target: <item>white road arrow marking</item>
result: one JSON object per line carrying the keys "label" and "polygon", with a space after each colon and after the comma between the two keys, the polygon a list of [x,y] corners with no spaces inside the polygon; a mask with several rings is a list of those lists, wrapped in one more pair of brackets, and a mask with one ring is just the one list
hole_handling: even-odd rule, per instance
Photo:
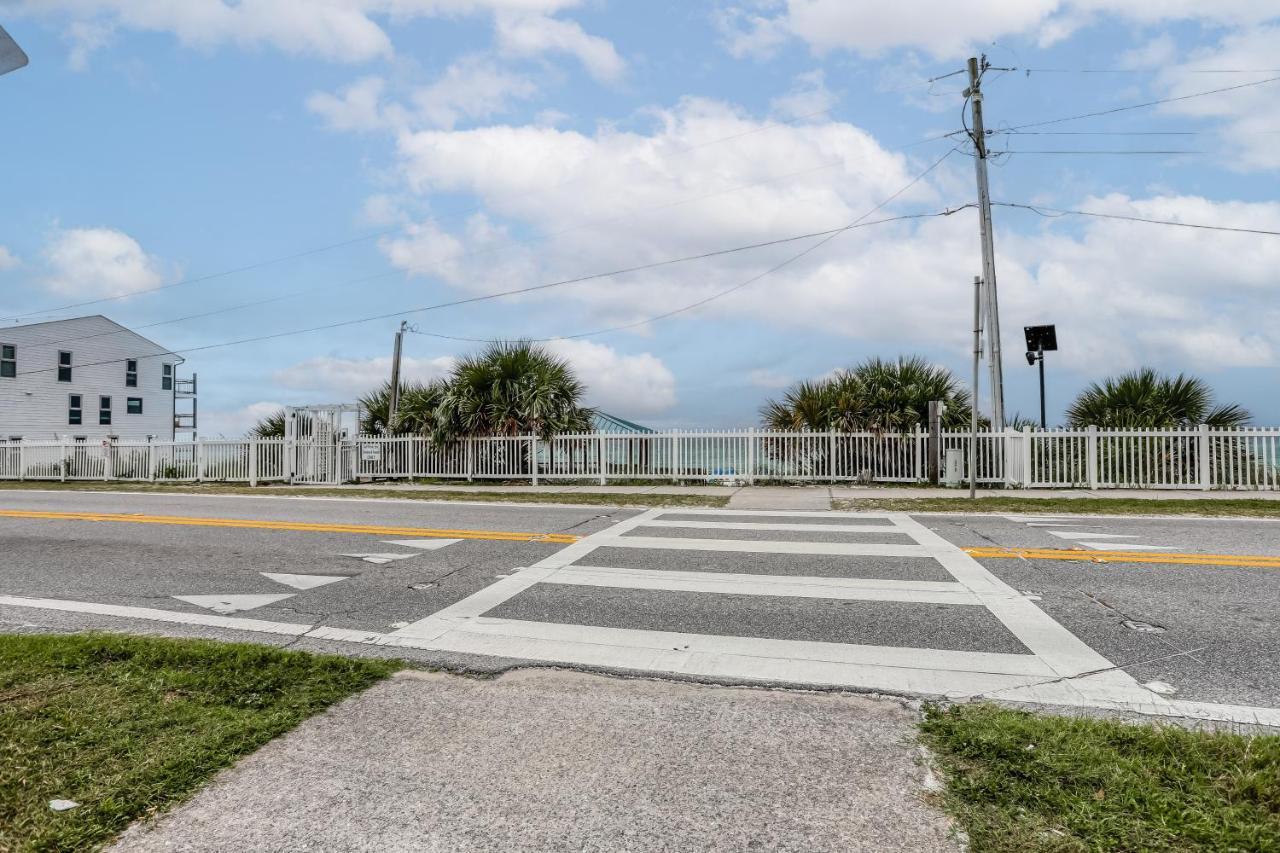
{"label": "white road arrow marking", "polygon": [[436,539],[385,540],[383,544],[389,544],[422,550],[437,550],[462,541],[461,539],[434,538]]}
{"label": "white road arrow marking", "polygon": [[273,581],[301,590],[308,590],[346,579],[350,576],[325,576],[279,573],[260,572],[261,575]]}
{"label": "white road arrow marking", "polygon": [[221,614],[228,614],[253,609],[292,597],[295,594],[248,594],[244,595],[206,595],[172,596],[176,599],[209,609]]}
{"label": "white road arrow marking", "polygon": [[418,555],[414,553],[407,554],[393,553],[348,553],[341,556],[351,557],[375,564],[384,564],[399,560],[411,558]]}

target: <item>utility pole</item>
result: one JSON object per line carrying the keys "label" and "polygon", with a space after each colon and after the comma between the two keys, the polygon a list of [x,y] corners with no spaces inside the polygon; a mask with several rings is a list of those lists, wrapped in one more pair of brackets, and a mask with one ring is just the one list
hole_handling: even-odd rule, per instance
{"label": "utility pole", "polygon": [[979,58],[969,58],[968,63],[969,87],[964,94],[970,99],[973,126],[971,132],[975,153],[974,157],[977,181],[983,272],[983,283],[986,299],[986,327],[989,343],[989,366],[991,378],[992,413],[992,429],[1001,433],[1005,427],[1001,345],[991,209],[987,165],[987,151],[983,118],[983,101],[980,87],[981,75],[987,66],[985,55],[979,64]]}
{"label": "utility pole", "polygon": [[392,434],[399,402],[400,388],[400,372],[403,335],[408,327],[407,321],[402,321],[399,329],[396,333],[394,342],[388,404],[388,410],[385,430],[388,435]]}

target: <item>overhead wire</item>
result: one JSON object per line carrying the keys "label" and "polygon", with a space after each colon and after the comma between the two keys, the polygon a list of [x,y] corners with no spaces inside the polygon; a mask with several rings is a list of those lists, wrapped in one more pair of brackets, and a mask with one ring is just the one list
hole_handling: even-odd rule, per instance
{"label": "overhead wire", "polygon": [[[585,338],[639,327],[690,311],[740,290],[786,267],[811,253],[842,233],[857,228],[896,221],[949,216],[961,210],[973,207],[972,203],[931,213],[905,215],[867,222],[866,218],[884,207],[908,191],[942,164],[958,148],[952,148],[945,153],[901,188],[844,227],[826,233],[821,240],[764,271],[730,287],[675,309],[637,321],[587,332],[543,338],[519,338],[533,342],[546,342],[556,340]],[[447,339],[473,342],[494,343],[513,338],[466,338],[437,333],[417,331],[418,334]]]}
{"label": "overhead wire", "polygon": [[1127,221],[1202,230],[1271,236],[1280,236],[1280,231],[1274,230],[1238,227],[1160,219],[1131,215],[1058,208],[1022,203],[992,201],[993,205],[1009,208],[1027,210],[1049,218],[1057,218],[1068,215]]}

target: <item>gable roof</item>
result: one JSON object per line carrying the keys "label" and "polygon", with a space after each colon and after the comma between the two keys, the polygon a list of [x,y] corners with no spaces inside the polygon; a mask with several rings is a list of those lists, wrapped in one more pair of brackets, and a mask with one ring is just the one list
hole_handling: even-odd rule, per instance
{"label": "gable roof", "polygon": [[[51,326],[59,324],[69,324],[82,323],[86,321],[101,321],[113,326],[116,330],[130,334],[157,349],[160,355],[173,355],[179,363],[186,362],[184,358],[175,352],[147,337],[101,314],[96,314],[30,323],[22,323],[9,326],[0,326],[0,334],[6,329],[18,329],[22,330],[31,329],[42,326]],[[84,339],[96,337],[99,335],[87,335]],[[68,342],[79,340],[71,337]],[[113,334],[112,331],[100,334]]]}

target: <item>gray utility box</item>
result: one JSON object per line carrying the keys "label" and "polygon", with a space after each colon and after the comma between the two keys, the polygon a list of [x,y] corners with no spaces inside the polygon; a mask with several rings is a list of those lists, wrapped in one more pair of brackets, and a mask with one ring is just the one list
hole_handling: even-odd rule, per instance
{"label": "gray utility box", "polygon": [[944,458],[944,470],[943,483],[948,486],[957,486],[964,482],[965,477],[964,450],[952,448],[945,451]]}

